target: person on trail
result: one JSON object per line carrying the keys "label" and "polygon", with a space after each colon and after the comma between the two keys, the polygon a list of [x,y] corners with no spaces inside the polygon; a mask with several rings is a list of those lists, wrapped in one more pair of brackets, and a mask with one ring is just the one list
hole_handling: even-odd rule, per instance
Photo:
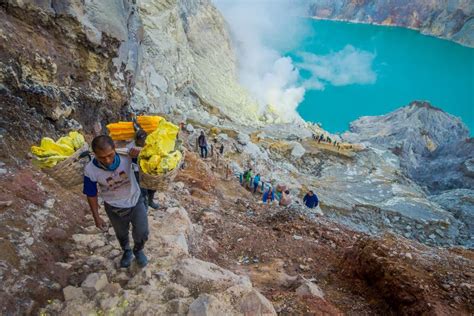
{"label": "person on trail", "polygon": [[275,195],[272,187],[269,187],[267,191],[265,191],[263,195],[262,200],[264,204],[268,204],[272,203],[275,199]]}
{"label": "person on trail", "polygon": [[201,159],[202,158],[207,158],[208,152],[207,146],[208,146],[206,138],[204,134],[204,131],[201,131],[200,135],[198,138],[198,144],[200,148]]}
{"label": "person on trail", "polygon": [[246,174],[244,176],[244,180],[245,184],[244,187],[249,188],[250,188],[251,184],[252,174],[252,168],[249,168],[246,172]]}
{"label": "person on trail", "polygon": [[[134,147],[138,147],[141,148],[145,146],[145,142],[147,135],[143,129],[139,129],[136,133],[134,142],[130,142],[126,147],[126,148],[130,149]],[[144,198],[145,204],[146,205],[154,209],[158,209],[159,205],[154,202],[154,196],[157,190],[152,190],[140,188],[142,194]],[[139,183],[139,170],[137,158],[132,158],[132,166],[137,180]]]}
{"label": "person on trail", "polygon": [[278,202],[280,202],[281,198],[281,194],[283,190],[283,188],[281,184],[277,184],[275,192],[275,197]]}
{"label": "person on trail", "polygon": [[319,202],[318,198],[315,193],[311,190],[304,196],[303,201],[308,208],[313,208],[317,207]]}
{"label": "person on trail", "polygon": [[[119,267],[129,267],[134,256],[139,267],[147,266],[148,260],[143,249],[149,233],[146,207],[137,181],[133,173],[132,164],[132,159],[137,157],[141,149],[134,147],[129,149],[128,155],[118,154],[115,150],[115,145],[111,137],[103,135],[94,138],[91,146],[95,156],[85,167],[83,192],[87,197],[88,202],[96,227],[102,230],[107,230],[106,222],[99,216],[99,194],[104,202],[105,211],[111,223],[123,252]],[[134,242],[133,254],[129,242],[129,228],[132,224],[132,234]]]}
{"label": "person on trail", "polygon": [[289,190],[285,190],[284,192],[283,190],[282,196],[279,203],[280,206],[289,206],[292,202],[291,195],[290,197],[290,192]]}
{"label": "person on trail", "polygon": [[260,179],[260,174],[257,174],[253,179],[253,193],[256,193],[257,190],[259,185]]}
{"label": "person on trail", "polygon": [[318,143],[321,143],[319,142],[323,141],[324,137],[324,136],[325,135],[321,134],[318,139]]}
{"label": "person on trail", "polygon": [[221,144],[220,148],[219,149],[220,156],[221,155],[225,154],[224,153],[224,144]]}

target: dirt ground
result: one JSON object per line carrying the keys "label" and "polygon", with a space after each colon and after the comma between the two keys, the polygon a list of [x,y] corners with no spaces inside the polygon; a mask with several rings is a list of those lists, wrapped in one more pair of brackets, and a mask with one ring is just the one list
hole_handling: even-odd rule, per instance
{"label": "dirt ground", "polygon": [[[202,160],[195,153],[187,152],[185,167],[174,181],[182,182],[181,189],[157,193],[178,201],[189,213],[193,222],[203,229],[198,239],[190,242],[193,256],[212,262],[240,274],[248,275],[253,283],[274,305],[279,314],[326,315],[354,314],[361,315],[382,314],[387,315],[398,314],[473,315],[474,279],[473,251],[461,249],[441,249],[433,248],[393,235],[372,237],[361,234],[329,221],[323,216],[310,221],[303,213],[276,206],[266,206],[259,203],[260,194],[252,194],[241,186],[236,178],[225,179],[222,168],[215,168],[211,160]],[[1,178],[0,201],[0,216],[2,221],[0,262],[2,285],[0,295],[3,315],[20,310],[31,313],[50,299],[62,298],[61,288],[72,282],[74,271],[68,271],[55,264],[66,257],[72,244],[70,236],[82,230],[88,208],[80,189],[67,191],[53,180],[30,167],[20,168],[7,164],[7,173]],[[294,292],[304,278],[315,283],[324,291],[324,298],[299,296]]]}
{"label": "dirt ground", "polygon": [[[222,173],[212,173],[212,162],[202,160],[194,154],[187,154],[187,167],[177,179],[190,188],[190,195],[175,195],[192,215],[192,220],[203,226],[202,241],[194,248],[194,256],[212,262],[238,273],[249,275],[252,281],[273,303],[277,311],[282,314],[334,315],[343,314],[473,314],[473,283],[472,251],[434,249],[403,238],[391,235],[375,238],[351,231],[320,216],[313,222],[305,216],[278,206],[266,206],[259,203],[260,194],[254,195],[242,187],[236,179],[224,180]],[[312,280],[325,292],[325,299],[295,296],[295,290],[302,278]],[[446,283],[446,278],[453,284]]]}

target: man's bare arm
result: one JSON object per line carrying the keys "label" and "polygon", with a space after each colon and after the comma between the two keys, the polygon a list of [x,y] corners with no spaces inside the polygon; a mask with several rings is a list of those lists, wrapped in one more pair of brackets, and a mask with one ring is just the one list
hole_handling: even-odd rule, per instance
{"label": "man's bare arm", "polygon": [[90,208],[96,227],[97,227],[102,230],[104,230],[106,228],[106,224],[99,215],[98,211],[99,207],[98,198],[97,196],[93,197],[88,196],[87,198]]}

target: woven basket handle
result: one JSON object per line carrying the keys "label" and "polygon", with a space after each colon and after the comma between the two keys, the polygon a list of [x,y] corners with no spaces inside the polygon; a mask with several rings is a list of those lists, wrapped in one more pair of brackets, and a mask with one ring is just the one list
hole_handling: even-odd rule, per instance
{"label": "woven basket handle", "polygon": [[92,159],[91,152],[89,150],[85,150],[87,151],[83,151],[77,158],[76,161],[80,160],[87,157],[89,160],[90,162]]}

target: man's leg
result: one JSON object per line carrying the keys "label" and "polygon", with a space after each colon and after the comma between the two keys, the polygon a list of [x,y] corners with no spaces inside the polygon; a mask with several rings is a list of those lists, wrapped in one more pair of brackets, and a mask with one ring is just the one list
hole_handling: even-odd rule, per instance
{"label": "man's leg", "polygon": [[204,148],[204,154],[205,152],[204,157],[205,158],[207,158],[208,152],[207,146],[202,147]]}
{"label": "man's leg", "polygon": [[142,267],[146,266],[148,260],[143,251],[145,243],[148,239],[148,233],[149,235],[147,212],[144,202],[141,198],[136,206],[132,210],[131,216],[132,230],[132,236],[134,240],[134,245],[133,252],[136,258],[138,264]]}
{"label": "man's leg", "polygon": [[121,217],[112,210],[115,208],[105,203],[105,210],[115,232],[117,240],[118,240],[120,245],[123,250],[130,249],[129,240],[129,231],[130,217],[128,216]]}
{"label": "man's leg", "polygon": [[121,259],[120,264],[121,267],[129,267],[133,259],[133,257],[129,242],[129,234],[130,214],[123,217],[120,216],[113,211],[114,207],[111,206],[105,203],[105,210],[108,217],[111,223],[117,238],[121,247],[124,252]]}

